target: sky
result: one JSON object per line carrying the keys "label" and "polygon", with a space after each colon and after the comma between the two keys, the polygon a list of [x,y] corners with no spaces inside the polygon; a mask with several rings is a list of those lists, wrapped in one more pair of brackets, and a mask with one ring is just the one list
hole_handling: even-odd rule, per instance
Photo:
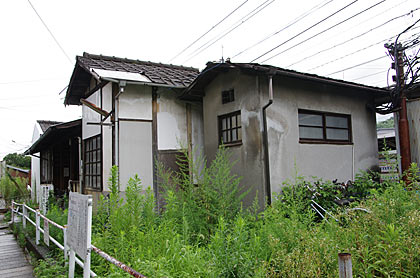
{"label": "sky", "polygon": [[[75,57],[85,52],[127,58],[189,66],[203,69],[208,61],[230,58],[232,62],[256,62],[374,86],[385,86],[392,83],[392,70],[388,72],[392,60],[386,54],[385,43],[420,18],[420,3],[416,0],[299,0],[295,1],[273,0],[228,0],[196,1],[190,0],[164,1],[122,0],[118,1],[98,0],[14,0],[0,2],[0,62],[0,159],[8,153],[25,151],[30,145],[36,120],[70,121],[81,117],[81,108],[77,106],[64,106],[65,89],[69,82],[75,63]],[[405,39],[420,33],[419,29],[412,29],[400,38]]]}

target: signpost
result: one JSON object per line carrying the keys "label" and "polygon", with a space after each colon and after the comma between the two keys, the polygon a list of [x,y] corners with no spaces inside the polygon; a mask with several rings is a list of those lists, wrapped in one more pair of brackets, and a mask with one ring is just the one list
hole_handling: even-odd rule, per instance
{"label": "signpost", "polygon": [[41,200],[40,204],[41,210],[43,215],[46,215],[48,211],[48,204],[49,192],[53,190],[53,185],[41,185]]}
{"label": "signpost", "polygon": [[68,226],[66,230],[67,235],[67,243],[70,248],[69,271],[69,277],[74,278],[75,258],[76,253],[84,261],[84,266],[83,277],[86,278],[90,277],[90,266],[91,244],[92,213],[92,195],[84,195],[70,191],[69,197]]}

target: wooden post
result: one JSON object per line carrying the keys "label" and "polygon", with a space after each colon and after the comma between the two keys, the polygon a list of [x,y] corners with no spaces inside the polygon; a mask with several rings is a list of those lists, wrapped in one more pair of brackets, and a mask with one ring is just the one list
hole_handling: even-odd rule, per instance
{"label": "wooden post", "polygon": [[338,254],[339,270],[339,278],[352,278],[352,267],[351,254],[347,253],[340,253]]}
{"label": "wooden post", "polygon": [[23,213],[22,220],[23,228],[24,230],[26,229],[26,225],[27,209],[25,203],[23,205]]}
{"label": "wooden post", "polygon": [[39,210],[36,210],[36,245],[39,245],[40,237],[40,214]]}

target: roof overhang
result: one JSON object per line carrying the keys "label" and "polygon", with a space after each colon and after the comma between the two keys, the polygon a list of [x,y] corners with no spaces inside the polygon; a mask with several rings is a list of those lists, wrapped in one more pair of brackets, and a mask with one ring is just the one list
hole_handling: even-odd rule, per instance
{"label": "roof overhang", "polygon": [[263,65],[248,63],[233,63],[227,62],[225,63],[208,63],[207,66],[194,81],[184,92],[180,99],[191,100],[199,100],[204,94],[204,88],[220,73],[235,69],[252,74],[261,75],[281,76],[304,81],[315,82],[319,84],[324,84],[344,88],[355,89],[374,94],[374,98],[381,97],[388,97],[388,90],[382,88],[374,87],[356,83],[324,77],[312,74],[303,73],[267,65]]}
{"label": "roof overhang", "polygon": [[34,154],[44,150],[46,150],[53,146],[57,143],[62,142],[71,138],[77,137],[81,137],[81,126],[82,122],[81,119],[68,122],[50,126],[32,146],[27,150],[23,153],[26,155]]}

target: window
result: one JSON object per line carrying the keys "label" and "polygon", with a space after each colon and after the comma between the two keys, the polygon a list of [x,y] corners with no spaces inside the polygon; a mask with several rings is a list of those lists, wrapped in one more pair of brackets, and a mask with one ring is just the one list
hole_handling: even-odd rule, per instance
{"label": "window", "polygon": [[351,122],[350,115],[304,110],[299,110],[298,114],[299,126],[299,138],[301,143],[351,143]]}
{"label": "window", "polygon": [[53,181],[53,162],[52,151],[48,150],[46,151],[41,151],[40,156],[41,163],[40,164],[40,168],[41,173],[40,182],[45,184],[52,183]]}
{"label": "window", "polygon": [[84,175],[85,187],[95,189],[101,190],[102,186],[102,154],[101,150],[102,148],[101,141],[101,137],[100,135],[93,137],[88,139],[84,140]]}
{"label": "window", "polygon": [[229,102],[233,102],[234,100],[234,90],[232,89],[230,90],[222,91],[222,104],[229,103]]}
{"label": "window", "polygon": [[241,114],[240,110],[235,112],[219,116],[218,118],[219,130],[219,144],[224,144],[228,146],[231,145],[242,144],[241,118]]}

